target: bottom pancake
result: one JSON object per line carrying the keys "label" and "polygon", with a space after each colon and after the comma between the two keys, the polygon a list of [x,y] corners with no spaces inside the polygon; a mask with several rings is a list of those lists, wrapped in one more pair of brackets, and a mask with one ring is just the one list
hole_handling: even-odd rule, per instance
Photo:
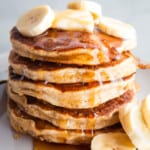
{"label": "bottom pancake", "polygon": [[89,144],[91,141],[92,137],[98,134],[112,132],[124,132],[122,128],[119,124],[109,127],[99,130],[64,130],[54,126],[46,121],[41,120],[30,116],[28,115],[24,112],[20,110],[14,102],[9,100],[8,103],[8,112],[11,125],[16,131],[27,134],[31,135],[33,137],[38,138],[43,141],[59,143],[73,144],[77,145],[80,144]]}
{"label": "bottom pancake", "polygon": [[118,111],[119,108],[125,104],[132,101],[134,94],[133,90],[129,90],[120,96],[116,98],[112,99],[105,103],[100,105],[97,107],[90,109],[70,109],[54,106],[36,98],[29,96],[20,96],[12,91],[13,90],[9,89],[9,98],[19,105],[22,110],[23,110],[30,115],[49,122],[60,128],[65,129],[100,129],[105,127],[110,126],[119,122]]}

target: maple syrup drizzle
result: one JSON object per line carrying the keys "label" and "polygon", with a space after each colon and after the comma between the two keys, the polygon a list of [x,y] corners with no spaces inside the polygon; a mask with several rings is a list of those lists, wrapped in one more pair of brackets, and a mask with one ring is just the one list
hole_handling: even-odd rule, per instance
{"label": "maple syrup drizzle", "polygon": [[[150,63],[148,62],[146,62],[142,60],[134,55],[132,53],[128,52],[128,55],[132,56],[135,60],[137,64],[137,67],[141,69],[150,69]],[[127,54],[127,53],[126,52],[126,54]]]}
{"label": "maple syrup drizzle", "polygon": [[138,67],[141,69],[150,69],[150,63],[144,63],[144,61],[140,60],[138,62]]}
{"label": "maple syrup drizzle", "polygon": [[33,146],[34,146],[33,150],[90,150],[90,145],[71,145],[63,144],[49,143],[45,142],[35,139],[33,139]]}
{"label": "maple syrup drizzle", "polygon": [[80,48],[87,49],[97,49],[96,54],[94,51],[93,57],[94,61],[95,59],[102,60],[100,59],[105,60],[110,59],[108,60],[113,60],[117,58],[119,54],[116,49],[122,44],[123,40],[119,38],[114,37],[106,34],[96,28],[95,29],[93,33],[84,32],[78,31],[70,31],[54,29],[50,29],[48,30],[44,33],[38,36],[30,38],[25,37],[20,34],[16,27],[14,27],[11,32],[11,39],[14,39],[19,41],[23,43],[33,47],[38,51],[38,49],[42,49],[46,51],[59,51],[74,50]]}

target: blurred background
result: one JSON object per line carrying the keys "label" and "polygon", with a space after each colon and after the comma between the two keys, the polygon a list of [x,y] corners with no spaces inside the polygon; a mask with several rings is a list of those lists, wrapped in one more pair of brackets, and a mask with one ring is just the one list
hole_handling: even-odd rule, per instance
{"label": "blurred background", "polygon": [[[113,17],[129,23],[132,24],[135,28],[137,32],[138,42],[138,47],[132,52],[142,59],[150,62],[150,37],[149,39],[150,33],[150,1],[148,0],[94,0],[102,5],[103,15]],[[15,26],[17,20],[20,15],[26,11],[38,5],[44,4],[48,4],[54,9],[65,9],[67,4],[70,0],[43,0],[45,1],[39,0],[6,0],[4,1],[0,0],[0,53],[4,53],[10,51],[11,47],[9,39],[9,32],[13,26]]]}

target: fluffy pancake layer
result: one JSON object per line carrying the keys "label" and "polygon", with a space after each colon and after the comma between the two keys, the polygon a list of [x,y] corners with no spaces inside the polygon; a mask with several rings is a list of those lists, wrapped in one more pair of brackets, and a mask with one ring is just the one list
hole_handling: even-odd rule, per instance
{"label": "fluffy pancake layer", "polygon": [[[92,66],[88,66],[84,65],[83,66],[71,65],[60,64],[48,62],[38,61],[36,60],[34,61],[30,59],[23,57],[20,56],[13,51],[12,50],[9,59],[10,64],[14,70],[16,74],[22,75],[33,80],[40,80],[49,82],[54,83],[70,83],[85,82],[102,81],[100,82],[110,81],[115,79],[119,79],[130,75],[135,72],[137,67],[135,59],[131,56],[129,52],[123,53],[120,59],[107,63],[99,65]],[[122,68],[126,68],[127,69],[122,69]]]}
{"label": "fluffy pancake layer", "polygon": [[12,126],[16,131],[29,134],[34,137],[50,142],[61,143],[74,144],[78,145],[79,144],[90,144],[92,137],[98,134],[112,132],[123,132],[122,128],[118,124],[113,126],[98,130],[66,130],[58,128],[51,124],[46,121],[45,121],[32,117],[21,110],[13,101],[9,100],[8,103],[8,111],[10,122]]}
{"label": "fluffy pancake layer", "polygon": [[125,104],[132,101],[134,94],[133,90],[129,90],[119,97],[113,99],[99,106],[92,109],[68,109],[60,107],[57,107],[47,103],[45,103],[41,100],[34,98],[30,96],[19,96],[19,95],[15,93],[10,89],[9,92],[9,98],[15,102],[28,114],[43,120],[45,120],[51,123],[60,128],[65,129],[99,129],[104,128],[108,126],[110,126],[119,122],[118,115],[118,109]]}
{"label": "fluffy pancake layer", "polygon": [[119,52],[122,52],[127,50],[130,49],[136,45],[134,41],[124,41],[121,39],[105,34],[100,31],[96,29],[95,29],[94,33],[81,32],[77,31],[65,31],[61,30],[51,29],[47,31],[41,35],[34,38],[28,38],[21,35],[16,28],[13,28],[11,32],[11,40],[14,51],[20,55],[31,59],[38,60],[53,62],[60,63],[70,64],[89,65],[96,65],[101,63],[110,62],[110,61],[118,59]]}
{"label": "fluffy pancake layer", "polygon": [[68,108],[92,108],[97,106],[109,100],[119,96],[123,94],[125,92],[130,89],[135,89],[134,80],[134,74],[131,75],[127,77],[109,82],[105,82],[101,83],[97,82],[87,83],[64,84],[59,84],[49,83],[41,81],[35,81],[31,80],[19,75],[15,74],[12,69],[10,69],[9,78],[9,85],[12,90],[20,95],[27,95],[38,98],[39,99],[43,99],[44,101],[57,106]]}

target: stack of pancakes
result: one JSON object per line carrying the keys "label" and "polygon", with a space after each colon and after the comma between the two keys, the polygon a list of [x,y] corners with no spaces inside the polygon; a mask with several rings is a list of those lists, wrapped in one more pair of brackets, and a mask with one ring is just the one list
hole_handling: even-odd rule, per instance
{"label": "stack of pancakes", "polygon": [[25,37],[19,33],[19,32],[15,26],[11,32],[12,50],[9,57],[10,66],[9,69],[9,75],[8,90],[9,94],[8,109],[9,116],[12,127],[17,131],[30,134],[32,136],[50,142],[74,144],[89,143],[94,135],[106,132],[123,132],[119,124],[118,109],[123,105],[132,101],[136,91],[135,84],[136,61],[129,51],[127,51],[128,48],[132,48],[132,44],[125,40],[108,35],[95,27],[94,33],[92,33],[77,31],[70,31],[54,29],[49,29],[41,35],[34,37]]}

